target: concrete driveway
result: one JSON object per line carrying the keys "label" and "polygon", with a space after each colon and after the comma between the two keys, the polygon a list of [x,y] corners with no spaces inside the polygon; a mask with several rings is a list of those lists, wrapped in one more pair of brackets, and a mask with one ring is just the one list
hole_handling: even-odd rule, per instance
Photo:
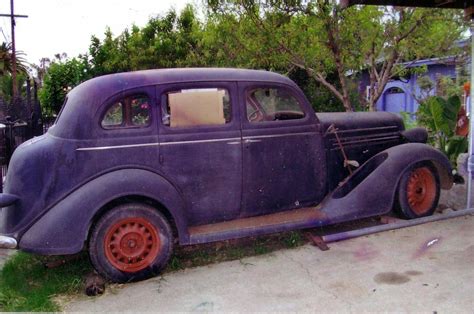
{"label": "concrete driveway", "polygon": [[474,216],[467,216],[330,244],[330,250],[323,252],[309,244],[295,249],[279,251],[271,254],[175,272],[143,282],[108,288],[105,295],[98,297],[81,297],[64,306],[66,311],[132,311],[136,312],[149,311],[201,311],[238,312],[273,311],[376,312],[387,311],[420,312],[431,313],[474,312]]}

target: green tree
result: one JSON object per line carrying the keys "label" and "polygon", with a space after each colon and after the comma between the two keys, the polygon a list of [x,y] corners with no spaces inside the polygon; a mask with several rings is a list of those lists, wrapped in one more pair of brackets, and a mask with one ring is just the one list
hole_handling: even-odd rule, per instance
{"label": "green tree", "polygon": [[[11,43],[2,42],[0,46],[0,76],[12,73],[13,69],[12,68],[12,56],[13,56]],[[16,62],[17,72],[27,74],[27,64],[24,58],[24,53],[21,51],[16,51],[15,58],[16,56]]]}
{"label": "green tree", "polygon": [[80,56],[77,58],[62,60],[54,59],[50,65],[44,78],[43,86],[39,92],[39,97],[45,116],[52,116],[60,111],[60,110],[68,91],[82,82],[90,78],[91,78],[90,67],[86,56]]}
{"label": "green tree", "polygon": [[[356,6],[342,11],[335,1],[324,0],[306,1],[294,0],[290,1],[282,0],[257,1],[251,0],[208,0],[209,12],[208,19],[222,27],[223,30],[230,29],[225,37],[234,39],[234,54],[238,54],[235,59],[258,59],[257,63],[286,69],[299,68],[307,72],[310,77],[326,88],[341,101],[347,111],[354,110],[351,100],[351,80],[358,79],[356,74],[366,69],[370,75],[370,96],[367,104],[368,110],[375,110],[375,105],[388,81],[406,69],[398,64],[403,61],[443,55],[449,52],[455,40],[459,39],[465,29],[460,12],[422,9],[367,6],[361,7]],[[338,79],[334,82],[329,79],[334,72]]]}
{"label": "green tree", "polygon": [[163,68],[193,66],[203,65],[201,55],[198,51],[202,33],[201,24],[195,14],[195,9],[189,4],[177,15],[175,11],[171,10],[165,15],[151,18],[143,28],[132,26],[130,32],[127,28],[115,38],[109,28],[106,30],[104,40],[100,40],[96,37],[92,36],[89,52],[92,75],[96,76],[110,73],[157,68]]}
{"label": "green tree", "polygon": [[[0,95],[8,104],[12,98],[13,85],[12,74],[13,69],[12,64],[12,48],[11,43],[7,43],[3,42],[0,46]],[[17,81],[17,85],[19,88],[20,95],[24,95],[26,91],[23,85],[25,84],[28,74],[28,66],[24,58],[24,53],[21,51],[16,51],[16,55]]]}

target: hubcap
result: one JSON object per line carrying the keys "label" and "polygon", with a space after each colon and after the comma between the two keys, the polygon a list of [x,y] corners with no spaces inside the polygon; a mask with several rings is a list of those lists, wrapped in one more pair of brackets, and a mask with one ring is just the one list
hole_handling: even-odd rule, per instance
{"label": "hubcap", "polygon": [[158,230],[153,225],[143,218],[137,217],[132,217],[119,220],[107,230],[104,242],[105,254],[109,262],[118,269],[125,272],[134,272],[142,270],[151,265],[159,253],[161,245]]}
{"label": "hubcap", "polygon": [[430,169],[426,167],[422,167],[414,170],[411,174],[408,180],[407,187],[407,196],[408,202],[412,210],[418,215],[422,215],[427,213],[431,208],[436,197],[436,181],[434,176]]}

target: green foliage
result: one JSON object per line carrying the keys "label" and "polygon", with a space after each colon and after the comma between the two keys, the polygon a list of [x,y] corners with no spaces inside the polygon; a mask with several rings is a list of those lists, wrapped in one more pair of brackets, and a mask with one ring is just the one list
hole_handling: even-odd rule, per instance
{"label": "green foliage", "polygon": [[354,6],[341,11],[336,1],[317,0],[313,1],[260,1],[244,0],[230,1],[208,0],[207,4],[211,13],[208,18],[217,30],[220,39],[222,50],[227,51],[233,62],[270,69],[285,69],[289,73],[294,67],[304,69],[321,87],[326,88],[343,104],[346,110],[352,110],[355,106],[351,98],[351,80],[357,81],[357,77],[353,75],[349,78],[347,74],[359,73],[365,69],[370,75],[369,79],[373,89],[367,105],[370,110],[374,110],[375,103],[382,94],[385,86],[390,78],[404,75],[409,70],[404,66],[395,66],[401,62],[451,54],[453,43],[462,36],[467,24],[463,24],[461,11],[445,13],[440,10],[367,6]]}
{"label": "green foliage", "polygon": [[424,126],[428,129],[431,143],[436,147],[446,154],[453,164],[455,164],[458,155],[466,151],[468,146],[467,138],[454,135],[457,121],[457,117],[461,104],[459,96],[452,96],[446,99],[439,96],[431,96],[421,101],[417,114],[419,124]]}
{"label": "green foliage", "polygon": [[[3,42],[0,46],[0,97],[8,103],[10,103],[12,99],[13,82],[12,77],[13,66],[12,53],[12,47],[11,43],[7,43]],[[26,95],[26,88],[24,87],[27,77],[27,63],[24,58],[24,53],[20,51],[16,51],[17,86],[19,87],[20,95]]]}
{"label": "green foliage", "polygon": [[111,73],[157,68],[164,68],[202,65],[197,51],[202,34],[201,24],[195,15],[195,10],[191,5],[187,5],[178,16],[173,9],[164,15],[151,18],[143,28],[133,26],[130,32],[127,28],[115,38],[109,28],[106,30],[104,40],[100,40],[94,35],[91,39],[91,44],[89,48],[89,55],[91,67],[91,75],[96,76]]}
{"label": "green foliage", "polygon": [[[169,10],[166,14],[152,17],[144,27],[133,25],[116,36],[107,28],[103,39],[92,36],[87,55],[69,61],[59,60],[53,61],[45,78],[45,87],[41,92],[41,100],[50,115],[58,112],[65,95],[64,88],[72,87],[84,79],[110,73],[157,68],[188,67],[237,67],[272,70],[294,78],[303,89],[316,111],[372,110],[378,96],[370,99],[368,104],[359,94],[358,85],[362,69],[371,73],[370,80],[378,88],[379,97],[387,81],[392,77],[403,76],[420,69],[394,65],[400,62],[435,56],[452,54],[453,42],[461,38],[465,29],[460,12],[443,13],[438,10],[403,8],[386,8],[374,6],[355,6],[341,11],[335,1],[292,1],[210,0],[205,2],[205,19],[199,19],[195,7],[188,5],[180,12]],[[74,78],[60,78],[62,72],[75,72]]]}
{"label": "green foliage", "polygon": [[300,232],[296,231],[291,231],[293,232],[289,232],[287,236],[283,238],[283,240],[285,244],[288,248],[293,248],[299,246],[301,246],[304,242]]}
{"label": "green foliage", "polygon": [[39,93],[39,97],[45,116],[52,116],[60,111],[62,104],[63,104],[68,91],[82,82],[90,78],[91,79],[90,68],[86,58],[80,56],[80,57],[65,61],[57,60],[52,62],[44,78],[43,86]]}
{"label": "green foliage", "polygon": [[[13,69],[12,54],[12,44],[3,42],[0,46],[0,77],[7,74],[11,74]],[[18,74],[27,74],[27,63],[24,58],[24,53],[21,51],[16,51],[15,58],[16,56],[16,66]]]}
{"label": "green foliage", "polygon": [[[13,82],[11,74],[7,73],[3,75],[0,75],[0,96],[7,104],[11,102],[12,98]],[[25,73],[18,73],[17,76],[17,83],[19,88],[19,92],[22,96],[26,97],[26,86],[27,74]]]}
{"label": "green foliage", "polygon": [[[76,293],[83,287],[82,276],[91,271],[91,267],[86,254],[82,255],[78,260],[67,263],[58,267],[49,269],[44,266],[44,262],[53,258],[42,257],[25,253],[19,252],[7,261],[0,273],[0,310],[5,312],[8,311],[39,311],[46,312],[59,311],[60,309],[52,299],[55,295],[62,293]],[[55,257],[56,260],[62,257]]]}
{"label": "green foliage", "polygon": [[418,124],[416,120],[412,118],[412,117],[409,112],[400,112],[400,114],[403,120],[404,124],[406,130],[412,129],[418,127]]}

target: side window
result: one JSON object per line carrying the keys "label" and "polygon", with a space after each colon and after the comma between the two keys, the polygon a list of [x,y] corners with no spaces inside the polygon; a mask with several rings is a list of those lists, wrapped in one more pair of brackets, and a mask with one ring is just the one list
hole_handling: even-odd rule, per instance
{"label": "side window", "polygon": [[199,126],[222,125],[230,122],[231,118],[231,109],[229,93],[226,89],[216,88],[198,88],[194,89],[185,89],[169,92],[162,96],[162,119],[163,124],[172,128],[183,127]]}
{"label": "side window", "polygon": [[123,105],[121,102],[117,102],[112,105],[107,111],[102,121],[102,126],[106,128],[108,128],[122,126],[123,122]]}
{"label": "side window", "polygon": [[305,114],[301,107],[301,105],[295,97],[285,89],[281,88],[258,88],[251,90],[247,93],[246,102],[247,118],[249,122],[255,123],[269,121],[291,120],[304,118]]}
{"label": "side window", "polygon": [[102,119],[101,124],[104,129],[135,127],[145,127],[150,125],[150,99],[145,95],[135,95],[131,96],[125,97],[114,103],[109,107]]}

